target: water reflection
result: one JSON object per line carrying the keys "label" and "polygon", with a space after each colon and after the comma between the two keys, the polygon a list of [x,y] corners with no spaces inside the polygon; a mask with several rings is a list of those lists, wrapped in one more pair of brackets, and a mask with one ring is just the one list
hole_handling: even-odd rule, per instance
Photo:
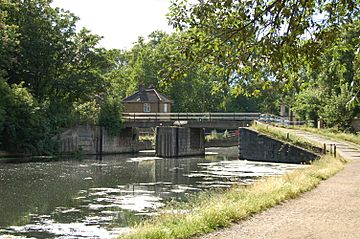
{"label": "water reflection", "polygon": [[129,155],[105,156],[100,163],[91,157],[81,161],[73,161],[15,164],[0,164],[0,238],[5,238],[5,235],[39,238],[110,238],[126,230],[130,224],[155,213],[168,199],[173,198],[181,199],[184,195],[208,188],[215,187],[228,187],[235,183],[247,184],[261,176],[281,174],[299,166],[293,165],[249,162],[236,160],[237,148],[228,149],[212,149],[206,157],[198,157],[174,159],[162,159],[141,154],[136,157]]}

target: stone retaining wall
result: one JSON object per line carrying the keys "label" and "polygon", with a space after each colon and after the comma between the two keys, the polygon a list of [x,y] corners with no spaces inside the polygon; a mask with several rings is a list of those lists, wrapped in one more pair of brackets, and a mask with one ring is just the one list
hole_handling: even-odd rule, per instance
{"label": "stone retaining wall", "polygon": [[60,135],[58,139],[60,144],[59,147],[60,153],[69,153],[73,152],[78,151],[84,154],[99,154],[101,150],[103,154],[128,153],[137,152],[139,147],[137,129],[127,128],[123,129],[119,135],[113,136],[107,133],[105,129],[101,130],[99,126],[87,125],[79,125],[67,130]]}
{"label": "stone retaining wall", "polygon": [[316,159],[320,156],[307,150],[290,144],[271,137],[263,134],[251,129],[247,128],[239,128],[239,159],[268,162],[291,163],[307,163]]}

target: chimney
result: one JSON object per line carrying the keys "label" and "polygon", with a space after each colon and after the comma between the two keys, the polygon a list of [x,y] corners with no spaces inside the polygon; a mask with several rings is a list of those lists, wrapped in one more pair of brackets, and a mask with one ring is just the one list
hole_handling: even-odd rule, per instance
{"label": "chimney", "polygon": [[139,84],[138,88],[139,90],[139,92],[143,92],[145,89],[144,85],[143,84]]}

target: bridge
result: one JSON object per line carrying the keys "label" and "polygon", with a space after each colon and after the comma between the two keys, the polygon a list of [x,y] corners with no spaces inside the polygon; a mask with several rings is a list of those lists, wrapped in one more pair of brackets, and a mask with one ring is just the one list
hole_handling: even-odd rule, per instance
{"label": "bridge", "polygon": [[[156,135],[155,146],[156,154],[161,157],[176,157],[198,155],[205,155],[205,128],[212,129],[235,129],[246,126],[255,120],[278,123],[282,120],[272,116],[268,117],[259,113],[123,113],[124,125],[125,126],[122,132],[116,136],[110,135],[103,130],[101,126],[92,126],[88,125],[78,126],[68,130],[61,135],[61,152],[71,152],[77,150],[91,154],[113,153],[138,152],[138,132],[137,128],[149,128],[156,127]],[[170,127],[172,126],[182,126],[180,127]],[[247,152],[243,150],[243,155]]]}
{"label": "bridge", "polygon": [[235,129],[246,126],[253,121],[259,119],[261,113],[123,113],[124,125],[125,127],[136,128],[148,128],[160,126],[171,126],[175,125],[187,127],[192,128],[201,128],[224,129]]}

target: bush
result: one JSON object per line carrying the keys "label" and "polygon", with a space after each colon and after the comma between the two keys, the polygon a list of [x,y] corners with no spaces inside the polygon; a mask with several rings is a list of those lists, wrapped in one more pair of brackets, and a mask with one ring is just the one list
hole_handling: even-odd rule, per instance
{"label": "bush", "polygon": [[122,128],[122,124],[121,117],[122,107],[121,100],[117,98],[109,97],[103,102],[101,106],[99,115],[98,124],[101,126],[105,127],[105,128],[109,134],[114,135],[115,135],[119,134]]}
{"label": "bush", "polygon": [[10,87],[3,81],[1,85],[2,101],[0,109],[2,111],[1,115],[2,127],[1,133],[2,137],[2,147],[9,151],[20,153],[33,154],[50,154],[54,149],[54,144],[51,139],[51,129],[49,121],[46,116],[46,114],[28,90],[20,84],[14,84]]}
{"label": "bush", "polygon": [[308,89],[301,91],[297,96],[294,105],[292,109],[298,119],[308,121],[312,120],[316,122],[319,116],[319,114],[318,113],[321,107],[322,103],[320,98],[321,94],[322,93],[318,90],[313,88],[308,88]]}
{"label": "bush", "polygon": [[97,120],[99,116],[99,112],[100,110],[98,105],[96,101],[94,100],[86,102],[81,103],[79,102],[77,102],[73,103],[74,110],[76,115],[77,115],[77,122],[81,124],[96,124]]}
{"label": "bush", "polygon": [[351,93],[348,88],[347,84],[341,85],[340,93],[338,94],[333,90],[331,95],[326,99],[326,103],[319,112],[319,114],[323,119],[327,127],[335,127],[342,130],[350,127],[351,120],[353,117],[353,111],[348,107],[348,103],[351,98]]}

